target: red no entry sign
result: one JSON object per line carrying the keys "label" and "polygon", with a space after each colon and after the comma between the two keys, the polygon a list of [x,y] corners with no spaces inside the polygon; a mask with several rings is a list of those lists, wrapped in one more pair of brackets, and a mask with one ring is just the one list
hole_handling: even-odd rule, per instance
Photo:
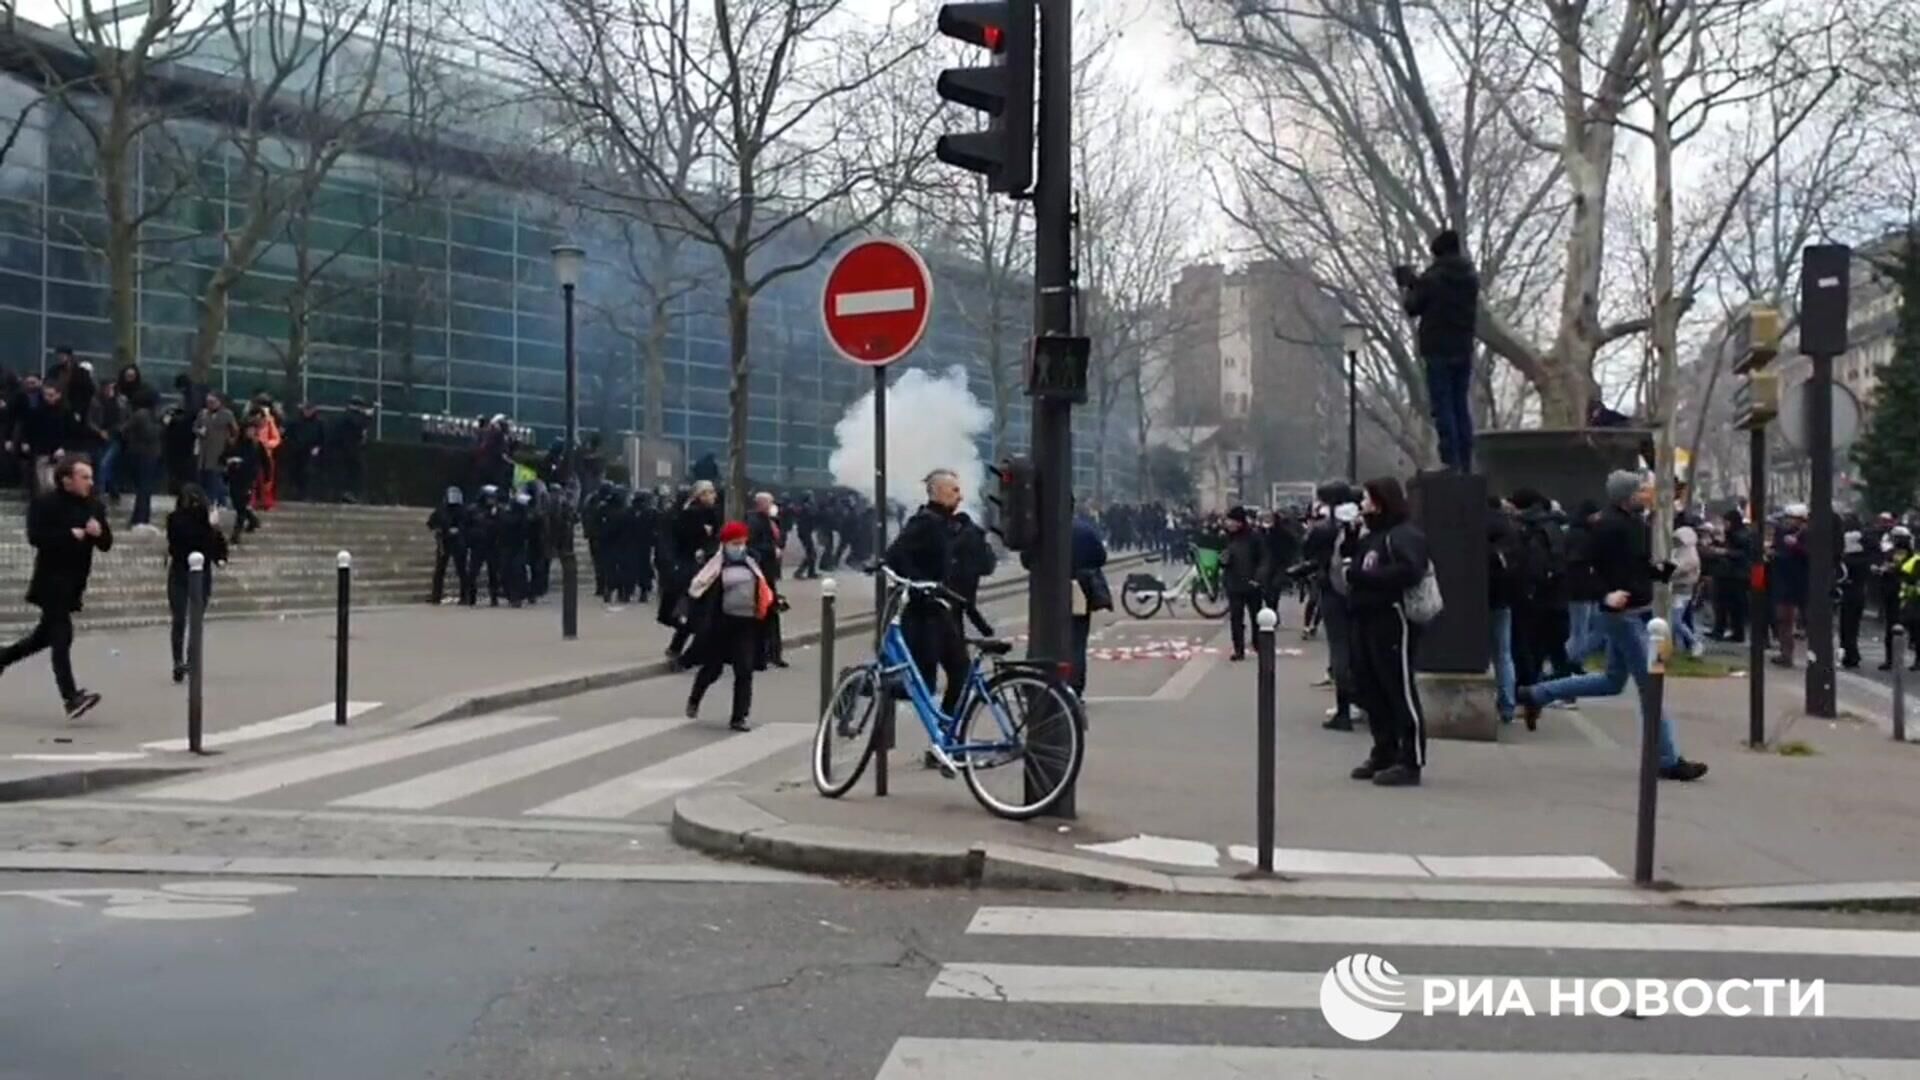
{"label": "red no entry sign", "polygon": [[823,292],[822,315],[827,337],[845,358],[864,365],[884,366],[903,357],[915,347],[927,329],[931,313],[932,279],[924,262],[912,248],[893,239],[877,238],[863,241],[841,253],[829,272]]}

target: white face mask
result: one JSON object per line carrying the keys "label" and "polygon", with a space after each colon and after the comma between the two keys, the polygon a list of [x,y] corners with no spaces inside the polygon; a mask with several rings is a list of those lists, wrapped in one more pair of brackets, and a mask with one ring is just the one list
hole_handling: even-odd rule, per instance
{"label": "white face mask", "polygon": [[1340,504],[1334,508],[1334,518],[1343,524],[1350,524],[1360,518],[1361,512],[1357,504],[1349,502]]}
{"label": "white face mask", "polygon": [[734,561],[738,561],[744,558],[747,547],[743,544],[728,544],[723,546],[723,553],[728,560]]}

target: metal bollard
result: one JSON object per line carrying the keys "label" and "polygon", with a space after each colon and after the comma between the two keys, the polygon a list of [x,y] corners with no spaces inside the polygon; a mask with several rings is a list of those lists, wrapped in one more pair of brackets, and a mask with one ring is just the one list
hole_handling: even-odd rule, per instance
{"label": "metal bollard", "polygon": [[562,600],[561,607],[563,640],[576,640],[578,631],[578,572],[576,555],[571,548],[573,530],[568,526],[568,546],[559,556],[562,578]]}
{"label": "metal bollard", "polygon": [[1666,665],[1671,646],[1671,631],[1666,619],[1654,618],[1649,622],[1648,675],[1642,697],[1641,744],[1635,858],[1635,883],[1648,886],[1653,880],[1658,770],[1658,732],[1663,706]]}
{"label": "metal bollard", "polygon": [[207,596],[206,585],[206,560],[203,553],[196,552],[189,554],[188,595],[189,612],[187,647],[188,685],[188,750],[198,755],[203,749],[203,704],[204,620]]}
{"label": "metal bollard", "polygon": [[836,678],[834,654],[835,646],[837,595],[837,583],[833,577],[821,578],[820,587],[822,606],[820,631],[820,699],[819,714],[824,716],[831,703],[831,698]]}
{"label": "metal bollard", "polygon": [[338,585],[336,641],[336,682],[335,725],[346,726],[348,716],[349,646],[351,578],[352,557],[350,553],[343,550],[336,557]]}
{"label": "metal bollard", "polygon": [[1888,652],[1891,658],[1893,738],[1897,741],[1906,742],[1906,724],[1904,690],[1904,674],[1907,657],[1906,632],[1905,627],[1896,625],[1890,629],[1888,639]]}
{"label": "metal bollard", "polygon": [[1258,870],[1264,874],[1272,874],[1275,837],[1275,777],[1276,755],[1275,634],[1278,618],[1273,609],[1263,607],[1256,616],[1256,646],[1258,666],[1256,730],[1257,734],[1256,821]]}

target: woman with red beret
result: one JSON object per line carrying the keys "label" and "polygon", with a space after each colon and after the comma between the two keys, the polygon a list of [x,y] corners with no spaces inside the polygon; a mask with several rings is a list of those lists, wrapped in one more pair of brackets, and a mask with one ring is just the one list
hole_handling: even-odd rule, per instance
{"label": "woman with red beret", "polygon": [[693,635],[681,659],[686,666],[699,666],[685,712],[689,719],[697,718],[701,700],[726,667],[731,666],[734,680],[730,729],[747,732],[752,693],[752,681],[760,643],[761,625],[774,606],[774,592],[756,563],[747,553],[749,530],[745,523],[733,520],[720,529],[719,549],[693,577],[684,600],[685,626]]}

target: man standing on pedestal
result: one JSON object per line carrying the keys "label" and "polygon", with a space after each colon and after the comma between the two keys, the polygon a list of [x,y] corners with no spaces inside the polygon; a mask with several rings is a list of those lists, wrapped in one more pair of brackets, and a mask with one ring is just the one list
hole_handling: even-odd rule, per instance
{"label": "man standing on pedestal", "polygon": [[1459,234],[1450,228],[1437,233],[1429,244],[1433,262],[1417,275],[1407,265],[1393,268],[1405,311],[1418,320],[1417,348],[1425,369],[1430,409],[1436,431],[1440,459],[1445,466],[1463,474],[1471,471],[1473,424],[1469,407],[1479,283],[1473,264],[1463,254]]}

